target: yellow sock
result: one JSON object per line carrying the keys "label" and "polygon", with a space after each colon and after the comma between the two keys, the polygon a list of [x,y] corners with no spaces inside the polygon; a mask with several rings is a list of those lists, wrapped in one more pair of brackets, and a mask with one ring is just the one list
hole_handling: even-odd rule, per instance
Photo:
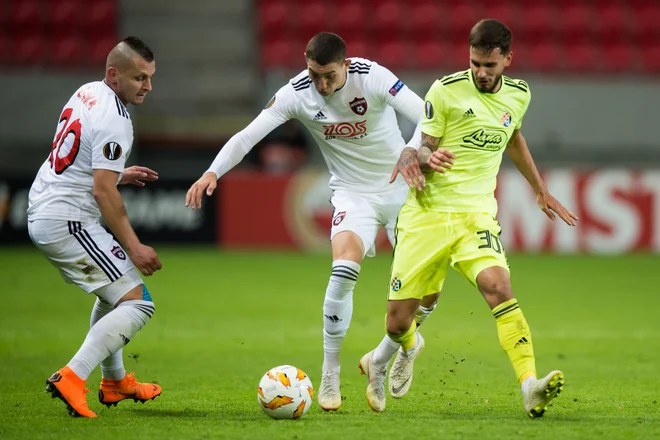
{"label": "yellow sock", "polygon": [[388,334],[392,340],[398,343],[402,346],[404,350],[408,351],[414,347],[416,343],[416,339],[415,335],[417,325],[414,319],[410,327],[405,333],[398,335],[393,335],[388,333]]}
{"label": "yellow sock", "polygon": [[520,308],[516,299],[514,298],[499,305],[492,310],[493,316],[495,317],[497,326],[499,339],[502,347],[508,355],[520,385],[527,378],[531,376],[536,377],[535,359],[533,349],[531,333],[526,320]]}

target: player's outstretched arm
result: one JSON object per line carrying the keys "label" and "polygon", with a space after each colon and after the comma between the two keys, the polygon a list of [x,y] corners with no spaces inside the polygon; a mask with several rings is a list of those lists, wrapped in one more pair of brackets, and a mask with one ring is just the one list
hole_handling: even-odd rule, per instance
{"label": "player's outstretched arm", "polygon": [[93,194],[105,222],[125,249],[134,265],[146,276],[150,276],[156,271],[162,268],[162,264],[153,248],[141,244],[129,221],[123,200],[117,188],[118,172],[102,169],[95,169],[93,173],[94,183]]}
{"label": "player's outstretched arm", "polygon": [[145,186],[145,182],[154,182],[158,180],[158,174],[157,172],[146,167],[138,166],[134,166],[124,169],[121,179],[118,184],[132,184],[138,186]]}
{"label": "player's outstretched arm", "polygon": [[417,155],[418,160],[421,166],[422,170],[427,170],[431,169],[437,172],[445,174],[446,170],[451,169],[455,155],[447,149],[442,148],[438,148],[441,138],[431,136],[422,132],[422,144]]}
{"label": "player's outstretched arm", "polygon": [[507,145],[506,152],[514,163],[517,168],[533,188],[537,196],[537,202],[540,209],[553,221],[556,219],[555,212],[568,226],[575,226],[578,219],[578,217],[567,209],[549,193],[540,175],[534,162],[525,139],[520,130],[516,129]]}

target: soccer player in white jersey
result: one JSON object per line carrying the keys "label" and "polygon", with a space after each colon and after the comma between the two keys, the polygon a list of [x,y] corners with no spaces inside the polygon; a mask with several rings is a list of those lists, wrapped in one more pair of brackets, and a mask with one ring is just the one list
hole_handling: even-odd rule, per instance
{"label": "soccer player in white jersey", "polygon": [[[409,189],[406,184],[422,189],[425,182],[415,155],[419,145],[406,146],[397,123],[395,109],[417,125],[414,138],[418,143],[421,136],[419,124],[423,115],[423,101],[389,70],[367,59],[346,57],[346,45],[338,35],[323,32],[309,40],[305,53],[307,68],[279,90],[255,120],[229,140],[219,153],[210,168],[190,189],[186,197],[186,207],[199,208],[204,194],[210,196],[216,188],[217,180],[241,161],[254,145],[275,128],[290,119],[299,119],[308,129],[318,144],[331,174],[329,185],[333,192],[332,203],[334,211],[330,236],[333,256],[332,270],[324,301],[324,358],[321,384],[318,396],[319,405],[325,410],[337,410],[341,405],[339,351],[352,317],[352,296],[363,258],[375,254],[374,242],[379,226],[384,226],[392,243],[397,215]],[[421,304],[416,317],[417,324],[421,324],[434,308],[437,295],[429,295]],[[399,363],[401,368],[411,370],[414,357],[410,356]],[[449,156],[444,158],[448,164],[452,160]]]}
{"label": "soccer player in white jersey", "polygon": [[[137,382],[132,373],[126,375],[122,359],[122,349],[151,318],[156,309],[138,271],[148,277],[162,267],[156,252],[140,242],[131,226],[117,185],[129,183],[141,186],[158,178],[155,172],[142,166],[123,169],[133,143],[133,128],[126,104],[140,105],[152,87],[151,79],[155,71],[154,55],[147,45],[137,37],[128,37],[112,49],[107,58],[105,79],[81,86],[67,102],[59,118],[51,152],[37,174],[29,193],[28,228],[31,239],[59,271],[64,280],[97,297],[91,316],[91,327],[81,347],[67,365],[56,372],[47,381],[46,390],[66,403],[69,414],[75,417],[97,417],[87,404],[85,383],[92,370],[100,364],[103,371],[98,400],[109,407],[127,398],[143,402],[157,397],[163,391],[159,385]],[[101,216],[117,238],[119,243],[98,223]]]}

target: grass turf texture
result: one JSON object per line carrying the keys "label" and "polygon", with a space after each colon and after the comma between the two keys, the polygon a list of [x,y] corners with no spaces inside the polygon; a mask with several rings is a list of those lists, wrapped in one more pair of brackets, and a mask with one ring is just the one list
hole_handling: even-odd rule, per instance
{"label": "grass turf texture", "polygon": [[567,379],[565,390],[540,420],[529,420],[523,410],[522,399],[509,362],[499,345],[494,320],[479,293],[452,271],[437,309],[422,328],[428,345],[417,361],[413,386],[404,400],[388,399],[386,412],[377,415],[370,410],[363,395],[367,384],[356,368],[359,358],[382,339],[390,258],[387,254],[365,261],[356,290],[353,321],[342,351],[342,407],[337,413],[324,413],[316,403],[300,421],[275,421],[265,416],[256,401],[256,387],[263,373],[279,364],[292,364],[306,371],[318,389],[322,359],[322,301],[330,269],[330,257],[280,253],[221,253],[209,248],[160,248],[164,269],[146,282],[158,309],[153,319],[124,350],[125,365],[140,381],[157,381],[165,388],[162,397],[142,405],[127,401],[107,410],[97,399],[100,370],[96,369],[88,382],[90,408],[100,416],[95,421],[69,418],[62,403],[44,394],[45,379],[69,360],[84,339],[94,299],[60,280],[57,271],[32,248],[5,248],[0,251],[1,293],[0,324],[0,438],[114,439],[128,437],[194,439],[229,438],[233,439],[440,438],[660,438],[660,323],[657,278],[658,258],[653,256],[600,257],[511,256],[513,287],[533,332],[539,376],[553,369],[563,369]]}

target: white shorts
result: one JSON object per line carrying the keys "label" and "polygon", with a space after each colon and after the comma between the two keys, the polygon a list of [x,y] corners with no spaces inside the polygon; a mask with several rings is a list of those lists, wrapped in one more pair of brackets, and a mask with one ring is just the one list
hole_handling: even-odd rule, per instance
{"label": "white shorts", "polygon": [[121,297],[137,286],[143,284],[142,279],[120,244],[97,222],[84,223],[60,220],[36,220],[28,223],[28,230],[31,240],[46,256],[49,261],[59,270],[62,277],[67,283],[74,284],[88,293],[94,293],[114,306]]}
{"label": "white shorts", "polygon": [[362,193],[346,190],[335,190],[331,202],[334,208],[330,240],[337,234],[344,231],[350,231],[356,233],[363,242],[366,256],[372,256],[376,255],[375,242],[380,225],[385,228],[390,243],[394,246],[396,221],[400,210],[407,197],[409,189],[406,185],[394,183],[391,189],[380,193]]}

